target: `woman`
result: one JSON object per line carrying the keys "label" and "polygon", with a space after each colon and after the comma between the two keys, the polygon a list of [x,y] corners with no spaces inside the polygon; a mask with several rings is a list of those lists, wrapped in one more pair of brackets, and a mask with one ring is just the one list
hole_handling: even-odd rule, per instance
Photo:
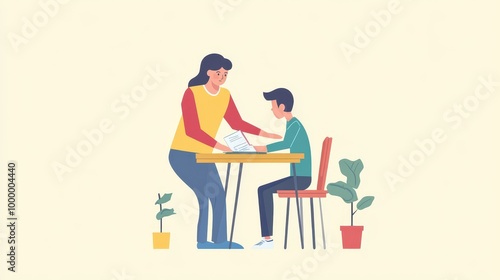
{"label": "woman", "polygon": [[[209,54],[203,58],[199,72],[188,84],[188,88],[185,92],[181,103],[182,115],[174,137],[169,155],[169,161],[174,171],[195,194],[199,204],[199,216],[197,232],[197,249],[226,249],[230,246],[227,237],[227,227],[225,195],[220,177],[214,163],[196,163],[196,153],[212,153],[214,148],[225,152],[231,150],[226,146],[214,140],[223,118],[234,129],[253,134],[277,139],[282,137],[278,135],[266,132],[244,121],[241,117],[228,90],[221,87],[227,79],[228,72],[232,67],[231,61],[218,54]],[[212,232],[211,243],[207,238],[208,216],[208,204],[209,200],[212,206]],[[240,244],[232,242],[232,248],[243,249]]]}

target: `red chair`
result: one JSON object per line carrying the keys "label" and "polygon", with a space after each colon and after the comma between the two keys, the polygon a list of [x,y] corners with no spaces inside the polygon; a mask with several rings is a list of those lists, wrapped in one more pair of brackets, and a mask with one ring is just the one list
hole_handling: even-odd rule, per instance
{"label": "red chair", "polygon": [[[314,250],[316,248],[314,218],[314,211],[313,198],[319,198],[321,223],[323,243],[324,250],[326,248],[326,244],[324,228],[321,198],[325,198],[328,192],[325,190],[326,178],[328,167],[331,147],[332,137],[326,137],[323,142],[317,183],[317,187],[314,191],[309,189],[303,190],[298,190],[298,198],[300,198],[299,204],[301,220],[303,224],[303,215],[302,198],[310,198],[311,214],[312,236],[313,246]],[[284,248],[287,249],[288,226],[290,202],[290,198],[295,198],[296,196],[295,190],[282,190],[277,192],[279,198],[287,198],[286,220],[285,233]],[[304,227],[301,224],[302,232]]]}

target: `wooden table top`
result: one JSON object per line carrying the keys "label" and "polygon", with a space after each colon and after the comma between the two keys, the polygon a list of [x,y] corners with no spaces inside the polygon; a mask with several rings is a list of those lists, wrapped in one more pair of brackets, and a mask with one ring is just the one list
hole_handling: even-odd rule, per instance
{"label": "wooden table top", "polygon": [[196,154],[197,163],[299,163],[304,157],[304,153],[208,153],[204,154]]}

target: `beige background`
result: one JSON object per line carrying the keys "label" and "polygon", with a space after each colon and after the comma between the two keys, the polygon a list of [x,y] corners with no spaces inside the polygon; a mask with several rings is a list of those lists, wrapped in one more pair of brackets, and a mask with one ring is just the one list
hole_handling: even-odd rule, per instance
{"label": "beige background", "polygon": [[[340,48],[342,42],[353,44],[357,28],[363,29],[374,20],[371,13],[386,9],[389,1],[75,1],[57,5],[58,11],[17,49],[9,41],[13,33],[21,36],[24,23],[44,11],[38,1],[1,1],[1,146],[2,182],[6,182],[6,161],[15,160],[18,165],[18,273],[6,271],[6,226],[0,227],[1,279],[103,279],[125,280],[184,279],[191,276],[203,279],[371,279],[446,280],[497,279],[500,244],[498,191],[499,119],[500,86],[496,85],[489,97],[479,101],[476,108],[456,127],[442,115],[472,97],[481,76],[500,81],[499,1],[400,1],[401,11],[348,62]],[[299,248],[295,211],[291,216],[290,249],[282,250],[285,202],[275,200],[275,250],[255,251],[250,248],[260,237],[256,187],[287,174],[287,165],[245,165],[234,240],[247,247],[239,251],[199,251],[195,249],[197,211],[193,193],[174,174],[167,161],[168,148],[180,116],[180,101],[188,82],[197,72],[202,57],[216,51],[231,59],[234,66],[225,85],[231,91],[240,112],[246,120],[269,131],[283,134],[284,126],[271,115],[270,104],[261,97],[262,92],[283,86],[293,91],[296,101],[294,112],[308,129],[314,155],[314,175],[317,171],[321,141],[326,136],[334,137],[327,183],[344,179],[337,166],[340,158],[362,159],[365,165],[359,195],[375,195],[373,207],[356,214],[354,223],[365,226],[361,250],[342,250],[339,226],[349,223],[349,206],[331,195],[323,203],[330,251],[311,250],[309,219],[305,219],[306,249]],[[111,119],[114,129],[60,182],[53,170],[54,162],[65,163],[67,147],[74,148],[85,139],[81,130],[97,129],[101,120]],[[443,129],[446,138],[404,181],[391,188],[384,177],[389,172],[396,173],[402,159],[418,149],[414,141],[430,137],[434,129]],[[149,66],[170,74],[123,119],[110,106],[142,82]],[[158,192],[174,192],[170,205],[179,213],[165,220],[165,229],[172,232],[171,250],[152,250],[151,233],[157,230],[155,199]],[[236,175],[232,172],[227,215],[232,214]],[[2,225],[6,217],[6,190],[0,192]],[[231,9],[218,13],[213,4],[225,5]],[[223,123],[218,139],[232,130]],[[269,143],[251,136],[252,143]],[[220,165],[221,177],[225,176],[225,165]]]}

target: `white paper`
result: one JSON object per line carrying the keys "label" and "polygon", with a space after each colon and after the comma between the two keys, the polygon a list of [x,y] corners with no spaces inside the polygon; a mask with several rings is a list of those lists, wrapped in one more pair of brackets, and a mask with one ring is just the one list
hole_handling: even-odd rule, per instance
{"label": "white paper", "polygon": [[224,138],[225,141],[227,145],[232,151],[239,152],[256,152],[255,148],[252,146],[250,144],[244,135],[241,131],[237,131],[235,132],[230,134],[225,137]]}

